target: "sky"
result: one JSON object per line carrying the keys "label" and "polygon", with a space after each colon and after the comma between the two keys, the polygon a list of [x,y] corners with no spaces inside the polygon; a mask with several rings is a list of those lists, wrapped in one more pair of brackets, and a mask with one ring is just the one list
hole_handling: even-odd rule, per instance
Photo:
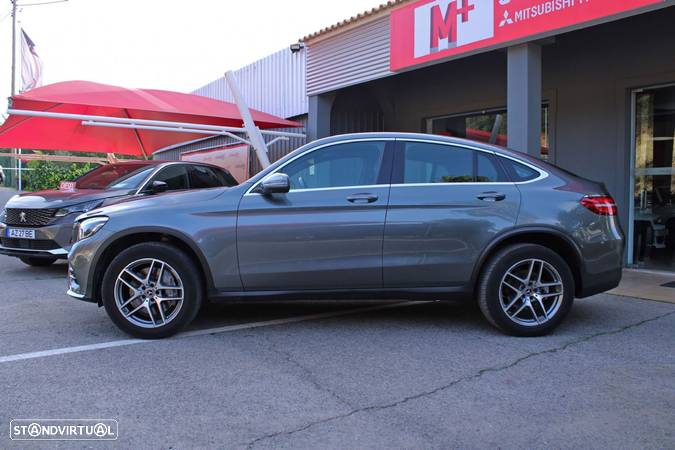
{"label": "sky", "polygon": [[[64,3],[21,7],[18,16],[18,29],[23,28],[33,41],[44,65],[43,84],[69,80],[86,80],[129,87],[152,88],[190,92],[223,75],[226,70],[238,68],[288,46],[306,35],[378,5],[385,0],[247,0],[69,0]],[[3,100],[10,95],[11,68],[11,17],[5,15],[10,11],[10,0],[0,0],[0,96]],[[55,0],[20,0],[19,4],[39,3]],[[0,113],[6,110],[5,101],[0,99]],[[20,59],[18,55],[16,72],[20,74]],[[16,84],[20,87],[20,75]]]}

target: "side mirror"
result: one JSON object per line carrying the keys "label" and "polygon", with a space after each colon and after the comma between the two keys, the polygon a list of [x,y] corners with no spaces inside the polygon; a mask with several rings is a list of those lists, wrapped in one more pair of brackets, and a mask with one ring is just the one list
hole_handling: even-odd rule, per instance
{"label": "side mirror", "polygon": [[263,179],[260,184],[260,190],[263,195],[267,195],[277,193],[285,193],[289,192],[290,188],[290,180],[287,174],[280,173],[275,173]]}
{"label": "side mirror", "polygon": [[151,183],[151,184],[148,189],[147,192],[151,194],[157,194],[168,191],[168,184],[165,182],[156,180]]}

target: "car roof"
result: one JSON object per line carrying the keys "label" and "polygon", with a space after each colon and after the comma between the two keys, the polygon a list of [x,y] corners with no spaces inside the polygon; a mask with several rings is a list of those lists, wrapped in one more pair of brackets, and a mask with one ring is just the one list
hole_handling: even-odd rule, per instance
{"label": "car roof", "polygon": [[128,164],[141,165],[156,165],[154,166],[177,164],[193,165],[206,166],[219,169],[223,169],[223,168],[213,164],[195,161],[186,161],[164,160],[120,160],[106,165],[124,165]]}
{"label": "car roof", "polygon": [[499,154],[523,160],[533,164],[539,163],[542,161],[523,152],[496,145],[468,139],[431,134],[403,132],[367,132],[365,133],[354,133],[337,135],[315,140],[308,144],[312,146],[335,142],[346,141],[352,139],[416,139],[428,141],[436,141],[440,143],[462,145],[490,151]]}

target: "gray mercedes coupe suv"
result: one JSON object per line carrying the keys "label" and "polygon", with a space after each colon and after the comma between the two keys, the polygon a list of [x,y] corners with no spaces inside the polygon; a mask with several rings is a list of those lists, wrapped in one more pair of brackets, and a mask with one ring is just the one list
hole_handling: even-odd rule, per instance
{"label": "gray mercedes coupe suv", "polygon": [[298,149],[244,183],[235,187],[161,194],[98,209],[79,216],[74,228],[76,242],[69,253],[69,296],[103,305],[113,322],[124,331],[140,338],[158,338],[174,334],[192,321],[204,300],[271,298],[308,299],[476,299],[488,321],[508,334],[527,336],[542,335],[557,326],[569,311],[575,297],[584,297],[616,287],[621,277],[624,244],[614,201],[603,185],[578,177],[527,155],[475,142],[430,135],[393,133],[341,135],[316,141]]}
{"label": "gray mercedes coupe suv", "polygon": [[161,192],[237,185],[236,181],[229,172],[219,167],[201,163],[131,160],[97,167],[75,180],[75,188],[66,190],[48,190],[24,193],[11,198],[0,212],[0,254],[18,257],[24,263],[33,266],[49,266],[58,259],[65,259],[71,244],[73,223],[80,214],[127,198],[155,194]]}

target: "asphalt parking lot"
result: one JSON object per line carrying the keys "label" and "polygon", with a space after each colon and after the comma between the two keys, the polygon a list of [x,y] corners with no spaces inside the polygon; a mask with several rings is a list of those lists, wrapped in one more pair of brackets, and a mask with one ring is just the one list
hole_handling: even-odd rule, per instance
{"label": "asphalt parking lot", "polygon": [[114,327],[101,308],[65,296],[65,263],[46,268],[28,268],[16,259],[0,256],[0,448],[35,447],[37,443],[9,441],[9,422],[13,419],[56,418],[110,418],[119,421],[119,440],[112,442],[58,442],[54,446],[121,448],[478,448],[674,448],[675,440],[675,305],[603,294],[577,302],[567,322],[549,337],[528,339],[505,337],[490,327],[472,305],[433,303],[365,304],[244,304],[206,307],[187,333],[162,341],[131,340]]}

